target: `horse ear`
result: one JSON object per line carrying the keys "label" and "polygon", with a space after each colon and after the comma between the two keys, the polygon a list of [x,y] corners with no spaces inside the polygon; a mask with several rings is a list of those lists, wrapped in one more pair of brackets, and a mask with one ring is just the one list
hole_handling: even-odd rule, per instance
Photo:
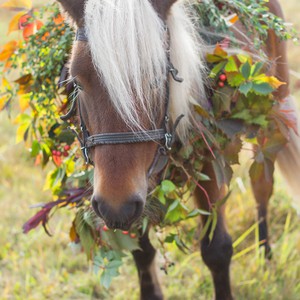
{"label": "horse ear", "polygon": [[84,20],[84,12],[85,0],[56,0],[61,4],[63,12],[64,13],[71,18],[71,22],[72,21],[79,27],[83,26]]}
{"label": "horse ear", "polygon": [[169,11],[171,7],[174,3],[178,1],[179,0],[151,0],[151,2],[153,6],[155,9],[163,19],[166,19]]}
{"label": "horse ear", "polygon": [[177,0],[167,0],[166,2],[168,3],[166,4],[168,9],[169,10],[172,6],[174,4],[179,1]]}

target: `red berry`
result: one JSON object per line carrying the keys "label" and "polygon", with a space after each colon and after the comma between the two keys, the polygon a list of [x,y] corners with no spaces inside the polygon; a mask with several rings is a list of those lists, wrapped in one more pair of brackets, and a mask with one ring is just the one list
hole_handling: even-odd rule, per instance
{"label": "red berry", "polygon": [[220,80],[223,81],[223,82],[227,80],[227,76],[225,74],[221,74],[219,77]]}
{"label": "red berry", "polygon": [[64,157],[68,157],[69,155],[67,151],[64,151],[63,154]]}
{"label": "red berry", "polygon": [[103,227],[103,231],[108,231],[109,229],[105,224]]}
{"label": "red berry", "polygon": [[135,238],[138,236],[134,233],[132,233],[131,232],[130,237],[134,239]]}
{"label": "red berry", "polygon": [[69,151],[71,147],[69,146],[71,145],[65,145],[64,148],[65,151]]}
{"label": "red berry", "polygon": [[218,81],[218,86],[222,88],[222,86],[223,88],[225,84],[223,83],[225,82],[220,81],[219,83]]}
{"label": "red berry", "polygon": [[61,151],[56,151],[56,155],[60,157],[62,155]]}
{"label": "red berry", "polygon": [[130,233],[127,231],[123,231],[121,232],[125,235],[128,235]]}

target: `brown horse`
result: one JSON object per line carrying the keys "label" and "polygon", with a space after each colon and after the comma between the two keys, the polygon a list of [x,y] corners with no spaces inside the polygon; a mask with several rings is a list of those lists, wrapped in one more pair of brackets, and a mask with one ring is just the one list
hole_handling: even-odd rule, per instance
{"label": "brown horse", "polygon": [[[83,134],[83,150],[86,160],[94,163],[94,192],[92,204],[95,211],[111,228],[128,229],[142,214],[147,196],[150,179],[157,169],[164,165],[165,151],[172,146],[173,134],[176,128],[177,136],[183,143],[192,127],[191,118],[193,114],[192,105],[195,101],[200,101],[203,108],[207,104],[205,98],[205,77],[203,64],[200,58],[205,52],[205,46],[199,42],[192,22],[181,1],[171,0],[112,0],[58,0],[77,31],[70,62],[70,74],[80,89],[78,105]],[[201,252],[204,261],[212,273],[215,289],[216,299],[233,299],[230,284],[229,268],[233,250],[231,238],[226,229],[223,208],[218,213],[218,221],[212,242],[206,235],[201,242]],[[163,299],[154,265],[155,251],[146,233],[140,240],[141,250],[133,252],[139,275],[141,290],[141,299]],[[289,97],[289,83],[285,43],[279,40],[273,31],[270,30],[265,49],[269,59],[274,62],[271,73],[287,83],[278,90],[276,96],[281,100]],[[266,222],[268,201],[272,193],[273,183],[262,177],[259,181],[253,182],[252,186],[258,206],[260,240],[265,242],[266,252],[270,251]],[[289,146],[285,148],[279,157],[289,172],[298,171],[299,154],[296,137],[292,134]],[[225,191],[218,188],[211,163],[206,163],[203,170],[212,179],[201,183],[213,203],[223,198]],[[199,208],[209,210],[207,199],[199,188],[195,194]],[[277,0],[270,0],[269,7],[271,12],[283,18],[282,12]],[[178,69],[180,77],[185,79],[181,82],[173,65]],[[207,219],[203,217],[202,221],[204,225]],[[291,161],[283,161],[288,156]],[[185,115],[184,119],[179,118],[181,114]],[[287,168],[294,166],[293,170]]]}

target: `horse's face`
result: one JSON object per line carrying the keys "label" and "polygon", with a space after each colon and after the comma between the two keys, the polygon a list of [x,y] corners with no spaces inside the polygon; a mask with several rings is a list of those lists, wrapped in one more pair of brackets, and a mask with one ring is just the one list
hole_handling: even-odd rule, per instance
{"label": "horse's face", "polygon": [[[101,145],[94,147],[89,150],[90,157],[94,164],[94,194],[92,200],[92,205],[97,215],[103,218],[107,225],[112,228],[128,229],[142,214],[148,190],[148,172],[154,161],[157,154],[158,142],[151,141],[131,144],[107,145]],[[137,124],[130,123],[127,119],[122,117],[122,108],[118,107],[118,100],[113,101],[114,86],[108,87],[106,83],[119,86],[118,75],[113,83],[105,77],[113,76],[119,74],[111,74],[109,68],[115,69],[117,73],[126,72],[126,64],[131,62],[124,62],[126,47],[126,42],[117,49],[119,40],[109,49],[103,50],[115,52],[112,57],[107,57],[104,68],[109,69],[102,72],[101,57],[99,63],[92,59],[95,51],[88,42],[76,41],[73,46],[70,64],[70,74],[81,88],[78,96],[82,118],[87,127],[90,135],[105,133],[118,133],[132,131]],[[148,130],[160,127],[165,114],[164,104],[158,109],[153,108],[153,119],[149,118],[148,112],[143,105],[139,98],[144,94],[135,90],[130,95],[132,99],[127,99],[129,95],[124,95],[124,101],[130,101],[133,106],[132,110],[138,114],[138,127]],[[87,23],[83,10],[85,1],[60,0],[63,7],[76,24],[80,27]],[[152,85],[149,96],[160,99],[153,99],[153,105],[159,105],[166,99],[165,88],[156,93],[151,91],[156,89],[155,83],[147,82],[147,76],[140,75],[141,84],[146,86]],[[153,10],[161,19],[166,18],[168,10],[174,1],[152,0]],[[164,82],[160,85],[165,86],[167,78],[166,68],[161,75]],[[143,72],[142,66],[137,65],[135,72]],[[102,20],[102,22],[114,22],[117,20]],[[115,64],[124,64],[121,69]],[[106,39],[102,35],[94,38]],[[106,56],[104,52],[95,55]],[[125,74],[123,78],[132,79]],[[119,56],[123,61],[116,61]],[[105,47],[110,44],[108,43],[100,46]],[[135,64],[141,63],[137,58]],[[97,40],[94,47],[98,47]],[[128,49],[129,52],[135,49]],[[125,87],[125,91],[129,89]]]}
{"label": "horse's face", "polygon": [[[117,145],[99,145],[89,150],[89,155],[94,164],[94,194],[92,200],[92,204],[95,211],[99,216],[103,218],[109,227],[118,227],[123,228],[127,227],[141,215],[143,209],[147,191],[147,173],[156,154],[157,144],[153,142],[146,143],[123,144]],[[72,77],[76,78],[76,82],[83,88],[78,96],[80,102],[82,117],[90,134],[128,132],[130,129],[118,114],[110,99],[95,70],[85,44],[81,42],[74,46],[71,66],[71,70]],[[143,127],[149,126],[145,119]]]}

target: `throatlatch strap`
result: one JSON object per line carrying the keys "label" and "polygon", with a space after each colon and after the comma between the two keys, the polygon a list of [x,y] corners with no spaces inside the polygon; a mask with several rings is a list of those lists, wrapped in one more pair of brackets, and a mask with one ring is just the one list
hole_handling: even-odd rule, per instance
{"label": "throatlatch strap", "polygon": [[88,42],[88,40],[85,30],[85,28],[81,27],[77,29],[76,34],[75,40],[77,41]]}

